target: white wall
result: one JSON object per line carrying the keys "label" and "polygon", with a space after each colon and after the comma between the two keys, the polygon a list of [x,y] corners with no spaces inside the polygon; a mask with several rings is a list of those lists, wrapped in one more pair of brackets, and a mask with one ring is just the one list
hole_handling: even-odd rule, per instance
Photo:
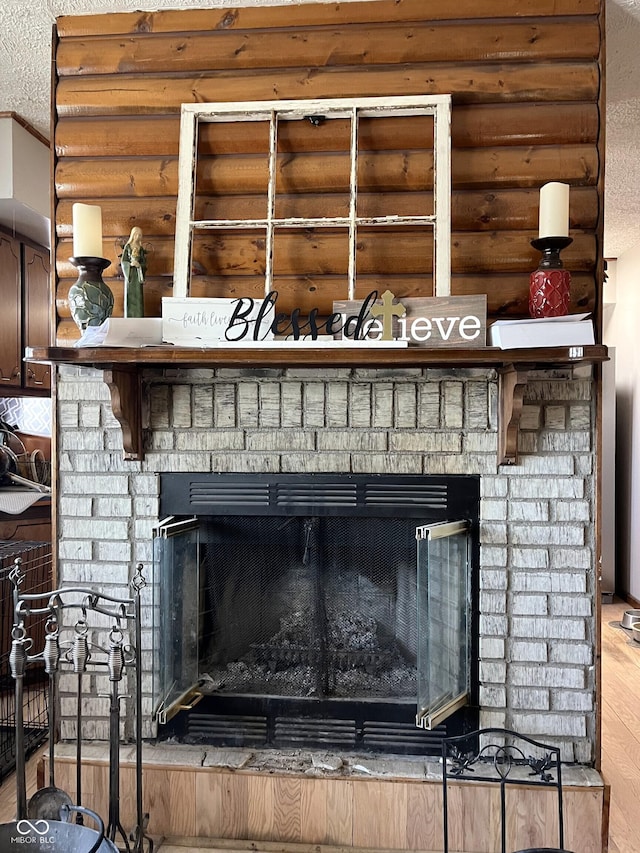
{"label": "white wall", "polygon": [[640,601],[640,529],[637,523],[640,513],[640,329],[638,321],[640,314],[640,244],[622,254],[615,262],[609,262],[612,283],[605,286],[605,298],[608,285],[615,289],[615,306],[612,311],[604,313],[610,317],[604,328],[604,344],[616,348],[617,448],[616,456],[617,486],[617,558],[618,572],[617,591]]}

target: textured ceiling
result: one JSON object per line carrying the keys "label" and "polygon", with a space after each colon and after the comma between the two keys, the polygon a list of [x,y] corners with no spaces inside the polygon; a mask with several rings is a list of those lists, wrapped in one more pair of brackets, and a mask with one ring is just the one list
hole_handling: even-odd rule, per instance
{"label": "textured ceiling", "polygon": [[[607,24],[607,93],[604,257],[615,257],[640,242],[640,50],[640,0],[606,0]],[[45,136],[49,138],[51,41],[52,26],[58,16],[131,11],[143,9],[270,5],[269,0],[246,0],[240,3],[224,0],[153,0],[147,4],[138,0],[27,0],[4,0],[0,6],[0,111],[12,111],[22,116]],[[277,0],[282,4],[301,0]]]}

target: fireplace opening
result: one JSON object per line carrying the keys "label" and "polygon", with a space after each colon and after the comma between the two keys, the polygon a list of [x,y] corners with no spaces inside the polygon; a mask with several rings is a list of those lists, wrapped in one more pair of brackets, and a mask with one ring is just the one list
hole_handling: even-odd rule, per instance
{"label": "fireplace opening", "polygon": [[[359,749],[407,754],[432,754],[438,751],[441,737],[476,724],[475,627],[464,632],[446,616],[452,586],[444,564],[442,589],[431,578],[427,593],[437,599],[439,614],[431,612],[430,644],[423,639],[419,613],[420,565],[415,529],[459,518],[468,522],[471,545],[464,558],[465,596],[475,596],[479,478],[370,475],[282,475],[170,474],[161,476],[161,522],[155,540],[156,629],[155,634],[159,737],[222,745]],[[416,727],[416,708],[426,653],[451,677],[450,659],[433,642],[443,631],[452,634],[457,654],[463,635],[470,662],[467,700],[462,709],[428,731]],[[476,607],[464,611],[473,624]]]}

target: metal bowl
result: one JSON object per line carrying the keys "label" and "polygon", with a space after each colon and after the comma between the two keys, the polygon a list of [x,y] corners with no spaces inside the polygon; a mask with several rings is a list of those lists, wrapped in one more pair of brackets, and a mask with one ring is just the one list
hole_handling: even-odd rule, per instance
{"label": "metal bowl", "polygon": [[632,629],[636,623],[640,622],[640,609],[629,609],[624,612],[621,622],[621,626],[627,629]]}
{"label": "metal bowl", "polygon": [[640,622],[637,622],[632,628],[632,634],[633,638],[636,642],[640,643]]}

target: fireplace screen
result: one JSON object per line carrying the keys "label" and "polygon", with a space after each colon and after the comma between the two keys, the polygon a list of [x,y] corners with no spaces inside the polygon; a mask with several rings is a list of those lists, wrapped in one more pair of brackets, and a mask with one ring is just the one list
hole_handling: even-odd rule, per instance
{"label": "fireplace screen", "polygon": [[264,501],[251,489],[216,495],[218,514],[205,513],[191,518],[171,517],[159,526],[155,541],[156,593],[156,678],[158,722],[165,724],[180,710],[213,704],[225,710],[245,698],[244,717],[256,703],[281,703],[283,716],[306,707],[340,719],[353,705],[383,708],[394,706],[415,711],[418,698],[420,726],[431,728],[468,698],[470,537],[472,522],[465,518],[446,535],[443,523],[420,528],[418,547],[425,556],[417,558],[416,516],[433,514],[420,494],[403,488],[411,507],[389,509],[389,495],[369,493],[368,499],[347,497],[329,484],[313,480],[316,489],[307,494],[297,485],[274,497],[273,488],[266,489]]}

